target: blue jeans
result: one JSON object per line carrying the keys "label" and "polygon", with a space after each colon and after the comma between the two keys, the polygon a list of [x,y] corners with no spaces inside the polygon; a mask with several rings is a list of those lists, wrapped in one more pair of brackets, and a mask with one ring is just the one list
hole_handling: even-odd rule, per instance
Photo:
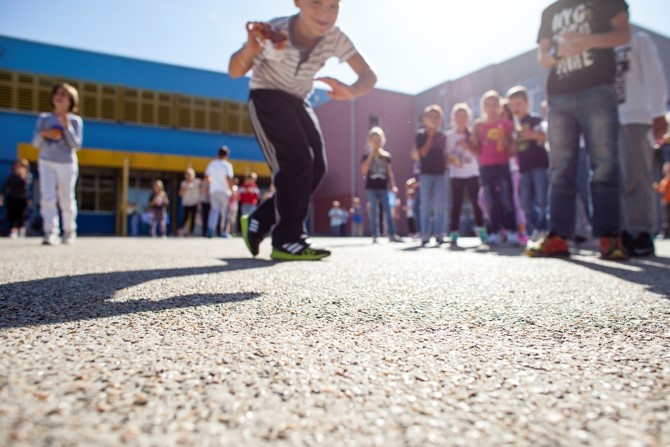
{"label": "blue jeans", "polygon": [[387,227],[388,235],[391,236],[396,235],[395,224],[391,211],[389,202],[388,191],[385,189],[367,189],[366,192],[368,203],[370,207],[370,224],[372,237],[376,238],[380,236],[379,221],[377,214],[378,208],[378,201],[382,208],[382,213],[386,216],[387,222]]}
{"label": "blue jeans", "polygon": [[604,85],[591,88],[575,94],[557,95],[549,97],[549,139],[552,153],[551,164],[550,231],[564,237],[572,237],[574,232],[577,165],[580,135],[583,134],[592,172],[591,183],[591,191],[593,211],[593,236],[616,235],[619,231],[620,210],[618,145],[618,115],[616,94],[613,86]]}
{"label": "blue jeans", "polygon": [[430,174],[420,174],[420,230],[422,234],[422,240],[428,240],[432,235],[438,238],[443,237],[445,230],[446,196],[445,174],[434,175]]}
{"label": "blue jeans", "polygon": [[537,168],[521,174],[521,203],[526,217],[527,231],[530,233],[535,230],[542,231],[547,231],[547,209],[548,187],[548,173],[546,168]]}
{"label": "blue jeans", "polygon": [[491,233],[498,233],[502,227],[511,232],[517,232],[517,227],[510,169],[508,164],[500,165],[480,166],[480,177],[483,189],[486,196],[488,207]]}

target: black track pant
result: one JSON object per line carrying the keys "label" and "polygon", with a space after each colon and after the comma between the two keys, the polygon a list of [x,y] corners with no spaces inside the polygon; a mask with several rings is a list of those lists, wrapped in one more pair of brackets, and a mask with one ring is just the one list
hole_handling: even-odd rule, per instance
{"label": "black track pant", "polygon": [[287,243],[293,243],[306,238],[307,234],[304,222],[307,216],[311,196],[321,182],[327,170],[323,138],[316,115],[308,102],[281,91],[273,90],[252,90],[250,94],[249,111],[251,122],[258,141],[270,166],[276,191],[275,195],[261,204],[250,217],[260,223],[259,232],[264,233],[272,231],[272,244],[277,247]]}

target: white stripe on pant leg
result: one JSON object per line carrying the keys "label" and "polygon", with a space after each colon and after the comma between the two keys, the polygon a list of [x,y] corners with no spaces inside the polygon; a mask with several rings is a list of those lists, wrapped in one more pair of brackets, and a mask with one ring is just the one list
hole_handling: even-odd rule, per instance
{"label": "white stripe on pant leg", "polygon": [[253,100],[249,100],[249,115],[251,123],[261,144],[260,144],[266,158],[272,169],[274,175],[276,171],[278,171],[279,167],[276,156],[276,150],[265,133],[257,114]]}
{"label": "white stripe on pant leg", "polygon": [[[280,170],[278,161],[276,155],[276,149],[267,136],[258,117],[253,100],[250,100],[248,105],[249,109],[249,115],[252,126],[259,140],[261,148],[271,168],[272,174],[272,181],[274,184],[274,179]],[[281,220],[281,216],[279,215],[278,208],[275,201],[275,226],[279,224]]]}

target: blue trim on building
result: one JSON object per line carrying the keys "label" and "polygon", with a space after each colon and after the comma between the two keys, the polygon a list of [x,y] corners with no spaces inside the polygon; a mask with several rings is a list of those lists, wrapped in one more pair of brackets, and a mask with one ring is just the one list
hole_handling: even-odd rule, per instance
{"label": "blue trim on building", "polygon": [[245,102],[249,91],[247,78],[232,79],[227,74],[210,71],[122,57],[28,41],[4,36],[0,36],[0,67],[14,70],[102,83],[206,97]]}

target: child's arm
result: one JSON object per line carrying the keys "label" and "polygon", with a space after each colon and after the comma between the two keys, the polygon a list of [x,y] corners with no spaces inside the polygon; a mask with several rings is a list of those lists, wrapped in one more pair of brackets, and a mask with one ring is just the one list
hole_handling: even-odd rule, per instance
{"label": "child's arm", "polygon": [[566,33],[561,36],[562,43],[559,44],[557,49],[559,57],[568,57],[582,53],[591,49],[603,49],[614,48],[625,44],[629,42],[631,38],[631,30],[629,22],[629,16],[627,10],[623,10],[611,19],[610,23],[612,30],[608,32],[595,34],[575,32]]}
{"label": "child's arm", "polygon": [[479,156],[481,153],[481,142],[479,136],[480,130],[482,125],[481,122],[476,123],[472,132],[470,136],[469,145],[470,150],[474,155]]}
{"label": "child's arm", "polygon": [[348,100],[366,94],[372,90],[377,81],[377,76],[362,55],[358,53],[348,59],[347,63],[358,76],[358,80],[350,86],[343,83],[338,80],[331,77],[324,77],[316,78],[317,81],[323,82],[330,86],[333,90],[327,94],[335,100]]}
{"label": "child's arm", "polygon": [[228,69],[228,73],[231,78],[238,78],[244,76],[253,66],[255,57],[262,53],[263,48],[256,38],[253,33],[253,23],[252,26],[246,26],[247,34],[247,41],[243,47],[231,56]]}

